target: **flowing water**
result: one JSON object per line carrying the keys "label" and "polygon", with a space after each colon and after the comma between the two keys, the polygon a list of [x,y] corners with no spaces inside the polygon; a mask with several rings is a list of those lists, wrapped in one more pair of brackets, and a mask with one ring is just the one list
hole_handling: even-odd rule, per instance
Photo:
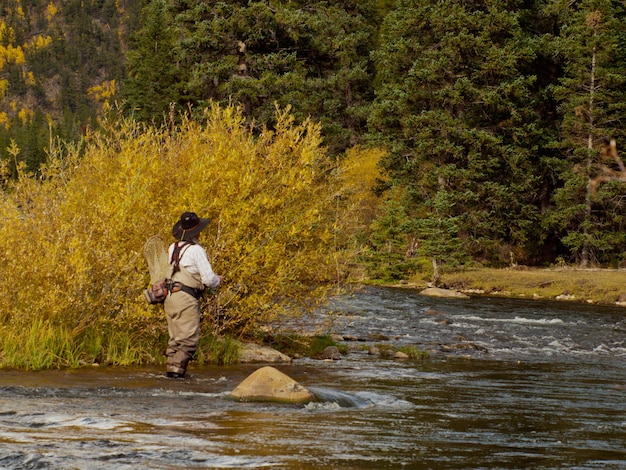
{"label": "flowing water", "polygon": [[[316,393],[324,401],[297,406],[263,403],[240,403],[228,399],[228,393],[259,366],[191,367],[191,377],[184,380],[165,379],[160,369],[95,369],[34,372],[0,371],[0,469],[178,469],[201,468],[344,469],[525,469],[626,469],[626,309],[564,303],[481,298],[465,299],[432,299],[407,290],[370,288],[334,302],[335,314],[319,316],[345,338],[350,353],[338,361],[327,362],[305,359],[278,368]],[[370,355],[367,348],[386,343],[415,346],[432,352],[428,360],[404,361]]]}

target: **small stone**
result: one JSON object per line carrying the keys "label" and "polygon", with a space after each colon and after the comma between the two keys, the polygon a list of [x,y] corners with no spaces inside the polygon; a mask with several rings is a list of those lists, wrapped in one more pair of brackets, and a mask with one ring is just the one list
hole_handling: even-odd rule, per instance
{"label": "small stone", "polygon": [[385,335],[376,333],[374,334],[368,334],[368,339],[371,341],[388,341],[389,339],[389,337]]}
{"label": "small stone", "polygon": [[559,294],[561,295],[557,295],[556,298],[558,300],[574,300],[575,298],[575,296],[570,294]]}
{"label": "small stone", "polygon": [[289,363],[292,361],[290,357],[269,347],[255,344],[253,343],[245,343],[241,345],[240,356],[240,363]]}
{"label": "small stone", "polygon": [[322,359],[327,360],[340,360],[341,358],[341,354],[336,346],[327,346],[322,352]]}
{"label": "small stone", "polygon": [[419,293],[422,295],[434,297],[451,298],[470,298],[464,294],[454,290],[446,289],[432,287],[423,290]]}
{"label": "small stone", "polygon": [[404,360],[409,359],[409,356],[405,353],[401,351],[397,351],[394,355],[394,359]]}

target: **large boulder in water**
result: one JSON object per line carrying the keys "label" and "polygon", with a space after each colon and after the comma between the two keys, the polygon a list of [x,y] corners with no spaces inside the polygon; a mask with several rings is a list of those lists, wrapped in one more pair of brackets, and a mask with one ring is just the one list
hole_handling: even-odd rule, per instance
{"label": "large boulder in water", "polygon": [[285,403],[305,403],[318,400],[314,394],[285,374],[270,366],[266,366],[257,370],[249,376],[243,381],[231,392],[230,397],[242,401],[273,401]]}

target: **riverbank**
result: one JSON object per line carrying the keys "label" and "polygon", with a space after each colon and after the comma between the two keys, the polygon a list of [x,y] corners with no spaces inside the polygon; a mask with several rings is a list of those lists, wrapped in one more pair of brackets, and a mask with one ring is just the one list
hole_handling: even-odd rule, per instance
{"label": "riverbank", "polygon": [[[560,268],[533,268],[520,267],[503,269],[479,268],[469,268],[454,272],[441,274],[441,286],[468,294],[476,294],[507,297],[561,300],[606,305],[617,305],[626,306],[626,269],[585,269],[568,267]],[[409,281],[407,285],[421,286],[419,281]]]}

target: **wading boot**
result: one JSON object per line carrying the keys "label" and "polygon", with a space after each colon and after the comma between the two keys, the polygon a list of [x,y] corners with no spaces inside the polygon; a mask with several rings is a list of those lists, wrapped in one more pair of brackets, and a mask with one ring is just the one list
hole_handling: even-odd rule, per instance
{"label": "wading boot", "polygon": [[166,373],[167,377],[172,378],[184,378],[185,376],[185,369],[171,365],[167,365],[167,371]]}
{"label": "wading boot", "polygon": [[184,378],[186,373],[186,368],[190,360],[186,359],[181,361],[179,365],[175,364],[167,364],[167,377],[172,378]]}

